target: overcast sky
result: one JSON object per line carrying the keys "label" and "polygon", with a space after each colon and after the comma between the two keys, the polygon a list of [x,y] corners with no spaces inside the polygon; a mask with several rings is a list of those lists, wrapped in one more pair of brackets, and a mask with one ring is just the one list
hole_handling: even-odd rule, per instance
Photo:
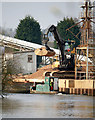
{"label": "overcast sky", "polygon": [[[11,1],[13,0],[2,0],[2,2],[0,4],[0,16],[2,19],[2,21],[0,21],[0,27],[1,25],[6,28],[10,28],[14,29],[17,28],[18,24],[19,24],[19,20],[24,19],[26,15],[30,15],[36,19],[39,23],[41,27],[41,29],[45,29],[46,28],[50,25],[52,24],[56,25],[57,23],[58,22],[63,19],[63,18],[67,16],[70,17],[75,17],[79,18],[79,16],[81,11],[79,10],[81,10],[80,6],[82,3],[80,2],[84,0],[81,0],[52,0],[51,2],[47,2],[48,1],[46,0],[41,0],[39,3],[38,0],[35,1],[37,2],[30,1],[32,0],[26,0],[29,2],[27,2],[24,0],[14,0],[14,2]],[[74,1],[72,2],[71,2],[69,1]],[[42,2],[45,1],[46,1],[46,2]],[[73,2],[75,1],[77,2]],[[51,0],[48,0],[49,1]]]}

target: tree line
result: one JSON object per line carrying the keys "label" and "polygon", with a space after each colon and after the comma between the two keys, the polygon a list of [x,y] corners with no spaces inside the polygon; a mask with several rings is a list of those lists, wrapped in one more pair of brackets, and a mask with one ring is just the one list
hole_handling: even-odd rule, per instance
{"label": "tree line", "polygon": [[[41,31],[39,22],[34,19],[34,18],[30,16],[26,16],[24,19],[20,20],[20,22],[16,30],[15,38],[31,42],[33,43],[42,44],[42,37],[43,33]],[[72,27],[70,26],[77,24],[75,23],[79,21],[78,20],[74,18],[74,20],[71,16],[71,18],[65,17],[65,18],[57,23],[57,28],[60,35],[63,40],[69,40],[67,39],[74,40],[75,42],[75,46],[78,46],[79,44],[79,40],[72,35],[69,31],[66,31],[67,28]],[[71,29],[71,30],[75,35],[79,33],[80,29],[80,26],[76,25],[76,26]],[[54,43],[54,48],[58,48],[56,46],[55,40]],[[80,34],[78,36],[80,39]]]}

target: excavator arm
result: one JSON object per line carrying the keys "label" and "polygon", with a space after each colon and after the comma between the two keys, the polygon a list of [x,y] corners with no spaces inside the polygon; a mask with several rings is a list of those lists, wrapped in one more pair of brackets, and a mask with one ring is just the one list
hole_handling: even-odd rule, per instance
{"label": "excavator arm", "polygon": [[71,58],[69,59],[67,59],[65,53],[64,55],[65,51],[64,48],[65,50],[65,45],[66,41],[62,39],[61,38],[58,32],[56,27],[53,25],[48,29],[47,35],[50,31],[52,33],[58,45],[59,49],[61,53],[60,64],[60,71],[61,69],[64,70],[62,69],[71,70],[69,69],[74,70],[74,65],[75,67],[74,60],[74,55],[71,54]]}
{"label": "excavator arm", "polygon": [[62,40],[58,32],[56,27],[53,25],[48,29],[47,35],[50,31],[52,33],[55,39],[56,40],[61,53],[62,58],[61,61],[61,66],[63,64],[64,58],[64,51],[65,45],[65,41]]}

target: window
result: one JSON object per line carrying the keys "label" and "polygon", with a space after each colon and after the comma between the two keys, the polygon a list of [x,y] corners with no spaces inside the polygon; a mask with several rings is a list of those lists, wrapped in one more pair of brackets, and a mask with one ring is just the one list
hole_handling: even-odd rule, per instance
{"label": "window", "polygon": [[32,63],[33,61],[33,56],[32,55],[28,55],[28,62]]}

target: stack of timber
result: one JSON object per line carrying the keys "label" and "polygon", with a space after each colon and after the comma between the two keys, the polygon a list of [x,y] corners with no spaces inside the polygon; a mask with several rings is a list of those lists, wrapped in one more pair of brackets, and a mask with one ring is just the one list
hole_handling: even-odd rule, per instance
{"label": "stack of timber", "polygon": [[41,56],[45,56],[50,57],[55,55],[55,51],[51,49],[49,50],[46,49],[46,47],[42,47],[40,48],[39,48],[35,50],[35,54]]}

